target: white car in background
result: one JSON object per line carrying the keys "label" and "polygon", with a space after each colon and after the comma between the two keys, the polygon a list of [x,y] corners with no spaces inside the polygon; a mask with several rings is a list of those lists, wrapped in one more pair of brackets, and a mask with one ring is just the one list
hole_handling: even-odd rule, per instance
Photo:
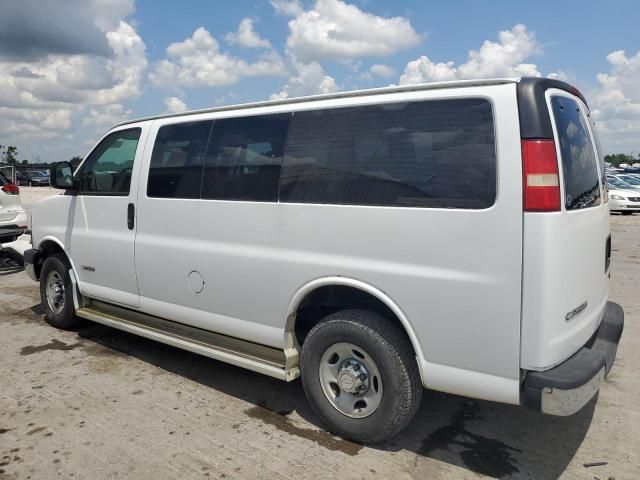
{"label": "white car in background", "polygon": [[609,191],[609,208],[611,212],[621,212],[622,214],[629,215],[635,212],[640,212],[640,190],[635,188],[632,184],[626,182],[618,177],[607,177],[607,183]]}
{"label": "white car in background", "polygon": [[635,212],[640,212],[640,191],[628,190],[623,190],[610,187],[609,192],[609,208],[611,212],[619,212],[625,215],[629,215]]}
{"label": "white car in background", "polygon": [[0,172],[0,243],[13,241],[26,230],[28,221],[27,215],[22,206],[19,193],[20,191],[18,186],[10,181],[5,175]]}

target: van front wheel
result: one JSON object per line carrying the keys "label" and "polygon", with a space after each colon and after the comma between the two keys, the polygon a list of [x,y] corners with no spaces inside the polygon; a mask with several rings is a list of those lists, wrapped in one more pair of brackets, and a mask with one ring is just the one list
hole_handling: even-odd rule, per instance
{"label": "van front wheel", "polygon": [[72,285],[69,273],[69,268],[67,260],[62,254],[56,253],[47,257],[44,262],[41,270],[40,279],[40,288],[41,302],[45,312],[45,318],[47,322],[54,327],[65,330],[81,326],[82,320],[75,316],[75,311],[73,299]]}
{"label": "van front wheel", "polygon": [[363,443],[377,443],[391,438],[409,423],[418,408],[423,390],[416,361],[411,344],[404,334],[389,320],[375,313],[363,310],[343,310],[326,317],[311,330],[303,343],[301,355],[301,373],[304,390],[309,401],[315,411],[330,430],[339,435]]}

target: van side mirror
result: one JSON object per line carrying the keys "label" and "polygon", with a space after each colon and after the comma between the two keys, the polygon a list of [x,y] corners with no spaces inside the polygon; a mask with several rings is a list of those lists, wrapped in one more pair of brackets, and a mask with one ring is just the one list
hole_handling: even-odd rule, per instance
{"label": "van side mirror", "polygon": [[71,164],[68,162],[57,162],[50,171],[50,183],[52,187],[60,189],[74,189],[73,170]]}

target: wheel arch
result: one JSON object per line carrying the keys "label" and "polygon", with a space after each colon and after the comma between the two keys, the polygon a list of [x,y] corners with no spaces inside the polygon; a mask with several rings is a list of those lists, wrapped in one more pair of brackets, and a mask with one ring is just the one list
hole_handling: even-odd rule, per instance
{"label": "wheel arch", "polygon": [[315,294],[328,287],[341,287],[349,289],[355,292],[360,292],[369,296],[382,304],[394,317],[391,321],[396,320],[410,341],[414,351],[421,376],[424,380],[423,370],[424,358],[421,345],[411,323],[400,307],[382,290],[372,285],[357,279],[339,276],[332,276],[315,279],[302,286],[295,294],[291,300],[288,307],[285,328],[285,343],[293,343],[299,352],[300,348],[296,333],[296,324],[299,317],[300,310],[306,300],[311,298]]}
{"label": "wheel arch", "polygon": [[75,277],[74,280],[78,278],[77,272],[73,262],[65,248],[63,243],[57,238],[52,236],[46,236],[39,240],[38,244],[33,246],[38,250],[38,258],[36,264],[34,264],[36,274],[38,279],[40,278],[40,273],[42,265],[47,256],[51,255],[53,253],[60,253],[64,254],[68,261]]}

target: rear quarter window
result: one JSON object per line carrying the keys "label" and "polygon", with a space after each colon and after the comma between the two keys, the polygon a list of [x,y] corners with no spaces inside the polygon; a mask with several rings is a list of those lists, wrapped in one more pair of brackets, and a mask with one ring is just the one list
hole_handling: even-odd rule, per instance
{"label": "rear quarter window", "polygon": [[563,170],[563,176],[565,191],[565,208],[570,211],[600,205],[599,171],[592,140],[586,120],[576,101],[563,96],[552,96],[551,101],[551,106],[556,126]]}
{"label": "rear quarter window", "polygon": [[471,98],[397,103],[295,112],[289,130],[280,187],[280,201],[285,202],[370,205],[406,207],[434,207],[479,209],[491,207],[496,197],[496,157],[492,106],[487,100]]}

